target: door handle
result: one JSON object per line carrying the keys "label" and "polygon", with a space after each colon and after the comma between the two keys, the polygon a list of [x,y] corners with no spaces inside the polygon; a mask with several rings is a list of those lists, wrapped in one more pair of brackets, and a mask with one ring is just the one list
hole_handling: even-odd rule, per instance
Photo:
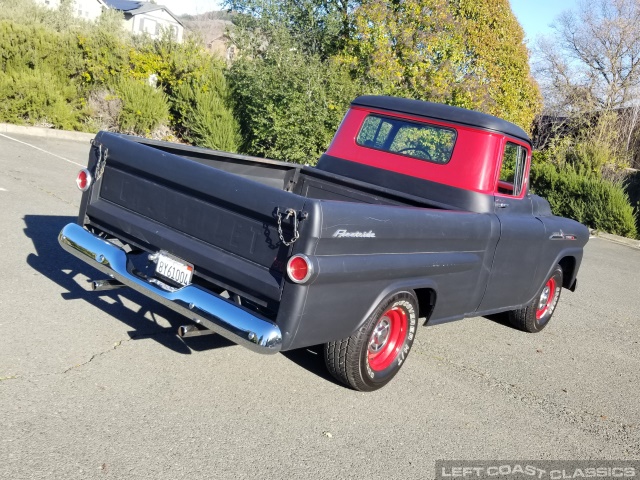
{"label": "door handle", "polygon": [[496,204],[495,204],[497,208],[506,208],[510,205],[508,203],[500,202],[496,202]]}

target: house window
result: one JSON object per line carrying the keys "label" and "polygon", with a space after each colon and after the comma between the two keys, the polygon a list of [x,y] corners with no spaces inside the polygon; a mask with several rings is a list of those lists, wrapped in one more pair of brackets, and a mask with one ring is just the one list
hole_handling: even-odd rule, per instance
{"label": "house window", "polygon": [[515,196],[520,196],[525,186],[524,182],[527,154],[527,148],[508,141],[505,146],[498,185],[498,193]]}

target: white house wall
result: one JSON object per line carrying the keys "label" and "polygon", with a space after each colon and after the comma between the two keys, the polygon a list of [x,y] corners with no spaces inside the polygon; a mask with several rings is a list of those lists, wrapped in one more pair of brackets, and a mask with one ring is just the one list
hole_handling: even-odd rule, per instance
{"label": "white house wall", "polygon": [[101,14],[103,6],[96,0],[75,0],[74,10],[74,14],[78,17],[83,18],[87,20],[95,20],[99,18]]}
{"label": "white house wall", "polygon": [[171,28],[175,31],[177,42],[182,42],[183,34],[183,27],[169,14],[164,10],[161,9],[135,15],[126,21],[127,28],[133,33],[137,34],[146,32],[153,38],[160,36],[161,29],[167,29]]}
{"label": "white house wall", "polygon": [[[146,32],[150,37],[155,38],[159,37],[161,29],[173,29],[176,35],[176,42],[182,42],[184,33],[184,29],[182,25],[176,21],[174,17],[165,10],[161,8],[149,12],[136,14],[132,16],[128,16],[124,21],[125,29],[135,34]],[[104,7],[99,0],[74,0],[73,12],[74,16],[93,21],[97,20],[100,16]],[[59,8],[61,0],[36,0],[37,3],[41,4],[53,9]]]}

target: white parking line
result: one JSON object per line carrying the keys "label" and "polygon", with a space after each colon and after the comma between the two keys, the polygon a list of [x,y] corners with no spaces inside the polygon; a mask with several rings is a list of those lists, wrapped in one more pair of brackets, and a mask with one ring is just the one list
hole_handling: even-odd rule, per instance
{"label": "white parking line", "polygon": [[30,147],[40,151],[48,154],[65,161],[84,168],[85,165],[76,162],[48,151],[31,144],[24,142],[3,134],[0,134],[0,137],[2,137],[16,142]]}
{"label": "white parking line", "polygon": [[4,192],[9,191],[7,189],[0,187],[0,191],[6,191]]}

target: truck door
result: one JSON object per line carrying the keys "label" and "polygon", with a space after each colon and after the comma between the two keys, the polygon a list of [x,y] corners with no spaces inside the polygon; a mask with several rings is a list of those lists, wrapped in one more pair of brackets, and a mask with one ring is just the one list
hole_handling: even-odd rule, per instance
{"label": "truck door", "polygon": [[500,237],[495,253],[492,269],[483,299],[479,307],[479,311],[484,311],[523,304],[531,299],[537,287],[534,282],[545,235],[544,225],[532,215],[532,201],[528,193],[526,173],[530,158],[530,150],[528,146],[507,139],[504,143],[499,179],[496,189],[494,211],[500,223]]}

